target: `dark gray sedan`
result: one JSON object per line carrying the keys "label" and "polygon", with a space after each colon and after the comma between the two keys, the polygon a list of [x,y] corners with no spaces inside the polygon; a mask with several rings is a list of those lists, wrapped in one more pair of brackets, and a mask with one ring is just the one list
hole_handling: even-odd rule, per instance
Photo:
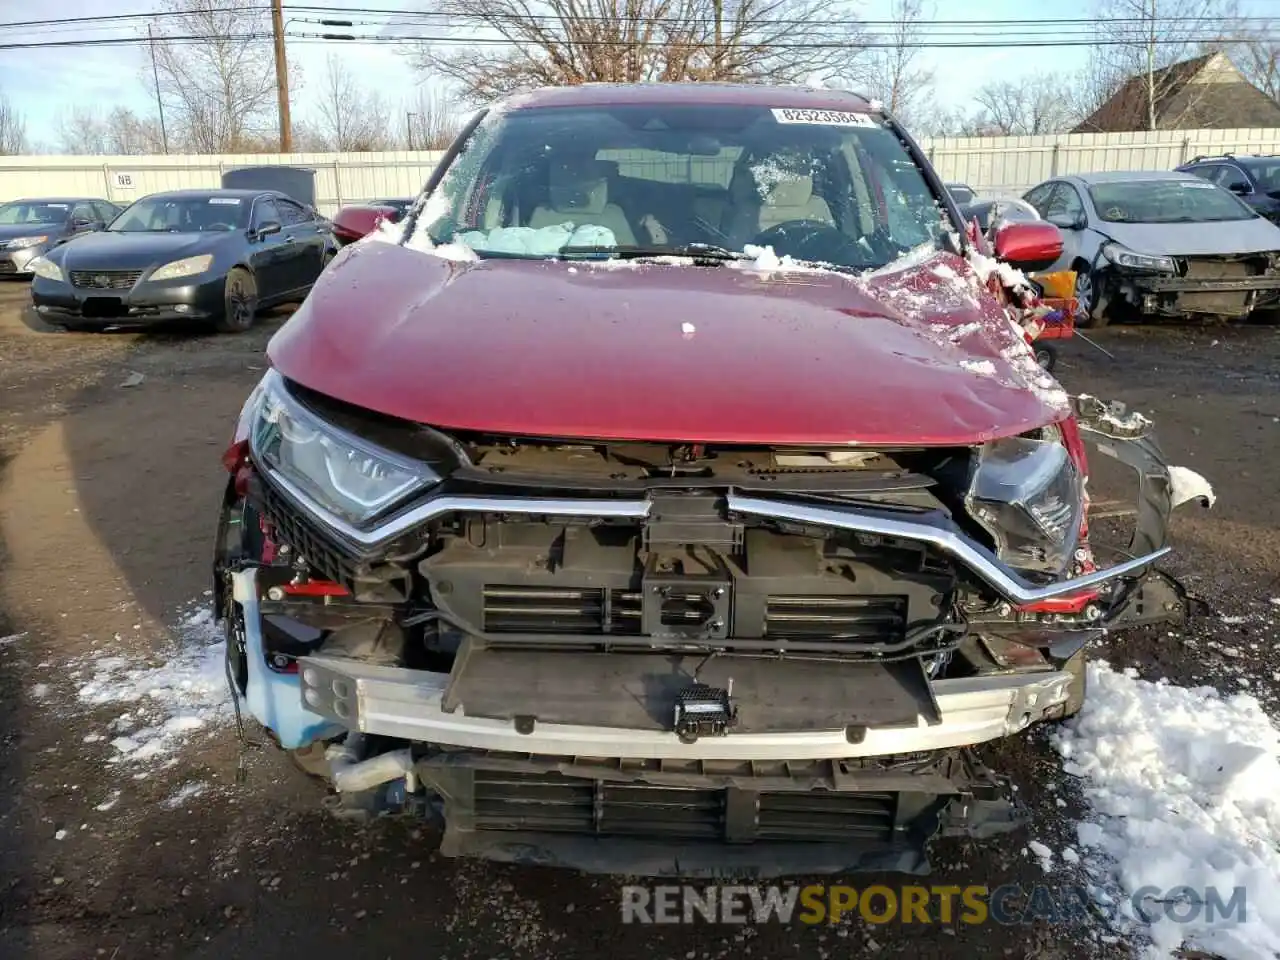
{"label": "dark gray sedan", "polygon": [[31,276],[30,262],[53,247],[81,234],[101,230],[120,212],[120,208],[108,201],[96,198],[58,198],[20,199],[0,205],[0,275]]}
{"label": "dark gray sedan", "polygon": [[1241,318],[1258,308],[1280,305],[1280,229],[1221,187],[1190,174],[1171,172],[1116,172],[1058,177],[1036,186],[1023,197],[1046,220],[1062,228],[1064,240],[1063,254],[1051,269],[1076,271],[1080,311],[1098,326],[1119,314],[1172,317],[1207,316]]}

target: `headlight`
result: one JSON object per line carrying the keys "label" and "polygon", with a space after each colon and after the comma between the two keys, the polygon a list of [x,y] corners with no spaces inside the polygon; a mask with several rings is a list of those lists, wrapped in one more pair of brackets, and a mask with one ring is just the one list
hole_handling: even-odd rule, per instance
{"label": "headlight", "polygon": [[1078,471],[1060,441],[1012,438],[990,443],[981,448],[965,502],[970,514],[994,538],[999,558],[1014,569],[1059,575],[1068,569],[1079,535],[1084,494]]}
{"label": "headlight", "polygon": [[64,281],[64,275],[59,266],[43,256],[34,257],[27,266],[36,276],[53,281]]}
{"label": "headlight", "polygon": [[7,249],[23,249],[39,245],[47,242],[48,238],[46,235],[23,237],[10,240],[7,244]]}
{"label": "headlight", "polygon": [[1134,252],[1116,243],[1108,243],[1102,247],[1103,256],[1114,264],[1127,269],[1147,271],[1173,273],[1177,271],[1172,257],[1161,255],[1151,255]]}
{"label": "headlight", "polygon": [[153,272],[149,278],[151,281],[176,279],[200,274],[210,269],[214,256],[206,254],[171,262],[162,266]]}
{"label": "headlight", "polygon": [[439,482],[441,478],[427,465],[371,444],[319,419],[286,392],[281,376],[270,370],[245,409],[250,421],[250,449],[259,463],[273,471],[335,517],[359,525],[418,492]]}

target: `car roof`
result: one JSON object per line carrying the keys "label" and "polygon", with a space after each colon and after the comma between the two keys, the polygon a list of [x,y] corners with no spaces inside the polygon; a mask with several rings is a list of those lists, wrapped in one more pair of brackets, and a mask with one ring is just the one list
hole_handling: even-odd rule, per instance
{"label": "car roof", "polygon": [[79,196],[71,197],[54,196],[56,197],[25,197],[3,202],[7,204],[14,203],[43,203],[58,204],[65,203],[69,204],[83,202],[112,202],[100,197]]}
{"label": "car roof", "polygon": [[665,105],[723,105],[840,110],[858,112],[877,112],[882,108],[865,97],[846,91],[804,86],[773,86],[756,84],[692,83],[653,83],[631,84],[589,83],[572,86],[543,88],[511,97],[502,102],[500,109],[512,111],[557,107],[660,104]]}
{"label": "car roof", "polygon": [[266,195],[284,197],[282,193],[272,190],[211,188],[203,189],[189,189],[158,192],[139,199],[173,199],[219,197],[250,199]]}
{"label": "car roof", "polygon": [[1061,180],[1072,180],[1087,185],[1106,183],[1144,181],[1177,180],[1190,180],[1204,182],[1194,174],[1175,171],[1140,171],[1117,171],[1069,175],[1050,179]]}

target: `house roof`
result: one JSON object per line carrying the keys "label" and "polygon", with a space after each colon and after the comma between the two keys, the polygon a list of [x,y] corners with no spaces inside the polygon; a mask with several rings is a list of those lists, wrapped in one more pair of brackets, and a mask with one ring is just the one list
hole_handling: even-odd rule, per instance
{"label": "house roof", "polygon": [[[1225,55],[1215,53],[1173,64],[1154,73],[1153,78],[1157,93],[1156,124],[1158,129],[1265,127],[1280,126],[1280,104],[1245,79]],[[1147,76],[1140,74],[1129,78],[1110,99],[1072,131],[1077,133],[1143,130],[1148,128]]]}

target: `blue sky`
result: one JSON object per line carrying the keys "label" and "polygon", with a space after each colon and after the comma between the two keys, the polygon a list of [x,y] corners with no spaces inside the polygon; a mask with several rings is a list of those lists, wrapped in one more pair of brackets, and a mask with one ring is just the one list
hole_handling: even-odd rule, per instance
{"label": "blue sky", "polygon": [[[25,113],[30,140],[47,144],[55,143],[58,117],[76,103],[90,102],[105,110],[122,103],[140,112],[151,112],[153,105],[145,47],[119,47],[25,50],[0,50],[0,89]],[[937,96],[948,106],[969,107],[974,91],[991,80],[1014,79],[1044,70],[1075,71],[1087,57],[1086,47],[1040,51],[1014,48],[971,51],[924,50],[923,61],[935,71]],[[422,79],[389,47],[336,42],[324,44],[296,42],[290,46],[290,61],[300,68],[303,81],[294,98],[294,117],[306,117],[314,108],[313,97],[324,75],[326,54],[337,53],[366,84],[380,89],[399,117],[401,104],[413,99]],[[42,18],[41,9],[67,19],[101,14],[106,7],[114,14],[145,13],[158,8],[154,0],[57,0],[56,6],[44,8],[27,0],[0,0],[0,21],[12,22]],[[1031,6],[1022,0],[934,0],[936,19],[989,21],[1029,18]],[[12,41],[102,37],[130,30],[146,31],[144,21],[110,29],[79,30],[66,26],[22,34],[11,29],[3,32],[4,39]],[[1048,18],[1089,16],[1091,0],[1039,0],[1034,16]],[[892,0],[865,0],[852,6],[866,20],[888,19]],[[423,8],[409,0],[380,0],[376,3],[343,4],[342,0],[309,0],[341,6]],[[320,31],[320,26],[294,24],[289,31]]]}

